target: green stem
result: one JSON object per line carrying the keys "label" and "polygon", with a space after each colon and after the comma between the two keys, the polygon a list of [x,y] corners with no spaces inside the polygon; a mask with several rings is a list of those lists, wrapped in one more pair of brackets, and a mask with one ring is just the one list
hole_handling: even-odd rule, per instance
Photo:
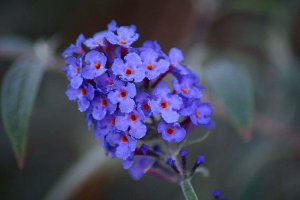
{"label": "green stem", "polygon": [[185,180],[180,184],[180,185],[183,193],[186,200],[198,200],[198,198],[191,183],[191,180],[189,179]]}
{"label": "green stem", "polygon": [[191,141],[185,143],[184,146],[184,147],[199,143],[207,139],[209,136],[211,132],[206,132],[202,137],[195,139]]}

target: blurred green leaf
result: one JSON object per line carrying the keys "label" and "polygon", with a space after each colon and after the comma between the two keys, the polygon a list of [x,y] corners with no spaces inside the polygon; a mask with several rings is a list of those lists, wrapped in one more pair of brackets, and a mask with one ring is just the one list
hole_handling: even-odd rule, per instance
{"label": "blurred green leaf", "polygon": [[34,59],[21,59],[23,60],[16,61],[6,73],[2,87],[1,99],[2,115],[3,120],[5,129],[8,135],[16,157],[19,166],[21,169],[24,165],[25,156],[26,152],[27,138],[27,134],[29,126],[29,122],[32,111],[33,106],[44,71],[45,68],[43,63],[38,60]]}
{"label": "blurred green leaf", "polygon": [[251,78],[247,71],[241,67],[230,61],[225,59],[216,60],[205,69],[205,79],[208,85],[212,90],[213,95],[215,96],[217,101],[218,101],[223,105],[224,109],[230,120],[233,124],[238,130],[243,131],[249,130],[252,122],[254,103],[254,95]]}
{"label": "blurred green leaf", "polygon": [[1,56],[4,56],[10,58],[14,58],[23,54],[28,54],[32,53],[32,42],[25,38],[20,36],[10,35],[1,35],[0,38],[0,52]]}

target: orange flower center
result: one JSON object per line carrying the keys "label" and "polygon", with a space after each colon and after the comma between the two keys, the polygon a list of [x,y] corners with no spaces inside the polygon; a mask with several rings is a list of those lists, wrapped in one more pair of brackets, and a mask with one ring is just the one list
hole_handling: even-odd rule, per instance
{"label": "orange flower center", "polygon": [[174,134],[175,130],[172,128],[168,128],[167,130],[167,134],[171,135]]}
{"label": "orange flower center", "polygon": [[96,63],[95,65],[94,63],[94,68],[98,70],[99,69],[101,68],[101,64],[100,63]]}
{"label": "orange flower center", "polygon": [[106,99],[102,99],[101,102],[101,106],[106,107],[107,106],[107,102]]}
{"label": "orange flower center", "polygon": [[181,89],[181,90],[184,94],[188,94],[189,93],[188,89],[184,88]]}
{"label": "orange flower center", "polygon": [[127,144],[128,142],[128,141],[127,137],[123,136],[121,138],[122,143],[123,143]]}
{"label": "orange flower center", "polygon": [[168,108],[168,103],[164,101],[162,102],[161,103],[161,108],[165,109]]}
{"label": "orange flower center", "polygon": [[121,40],[120,43],[124,45],[128,43],[127,42],[126,40]]}
{"label": "orange flower center", "polygon": [[125,74],[127,75],[131,75],[133,73],[132,69],[128,68],[125,70]]}
{"label": "orange flower center", "polygon": [[150,108],[150,107],[146,102],[143,106],[144,110],[149,110]]}
{"label": "orange flower center", "polygon": [[130,119],[132,122],[136,122],[137,120],[137,119],[136,115],[132,114],[131,116],[130,114]]}
{"label": "orange flower center", "polygon": [[115,125],[115,118],[112,118],[111,123],[114,127]]}
{"label": "orange flower center", "polygon": [[153,70],[154,68],[155,67],[151,64],[147,64],[147,69],[149,70]]}
{"label": "orange flower center", "polygon": [[121,90],[120,95],[121,98],[125,98],[127,95],[128,94],[124,91],[122,91]]}
{"label": "orange flower center", "polygon": [[196,118],[200,118],[200,114],[197,110],[195,113]]}
{"label": "orange flower center", "polygon": [[81,95],[84,96],[86,95],[86,91],[83,87],[80,91],[81,91]]}
{"label": "orange flower center", "polygon": [[80,67],[77,66],[75,69],[76,74],[79,74],[80,71]]}

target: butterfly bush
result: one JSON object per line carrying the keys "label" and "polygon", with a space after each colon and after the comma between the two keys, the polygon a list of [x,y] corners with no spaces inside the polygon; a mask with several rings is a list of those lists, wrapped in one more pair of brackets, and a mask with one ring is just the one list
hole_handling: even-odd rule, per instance
{"label": "butterfly bush", "polygon": [[177,48],[171,48],[168,54],[164,53],[156,41],[145,41],[141,47],[132,47],[133,43],[137,41],[139,37],[135,26],[118,26],[114,20],[108,25],[107,30],[97,33],[89,39],[80,34],[75,44],[70,45],[63,53],[66,64],[65,71],[69,84],[66,94],[69,100],[77,102],[79,111],[84,113],[88,125],[94,129],[95,138],[100,140],[101,147],[105,149],[107,155],[122,160],[124,168],[129,170],[134,179],[139,179],[146,173],[177,183],[192,176],[199,166],[205,164],[205,156],[198,156],[191,167],[187,168],[187,150],[181,149],[194,126],[200,126],[206,129],[211,129],[214,125],[211,119],[212,109],[210,103],[202,101],[205,89],[200,83],[199,77],[182,63],[184,59],[182,51]]}

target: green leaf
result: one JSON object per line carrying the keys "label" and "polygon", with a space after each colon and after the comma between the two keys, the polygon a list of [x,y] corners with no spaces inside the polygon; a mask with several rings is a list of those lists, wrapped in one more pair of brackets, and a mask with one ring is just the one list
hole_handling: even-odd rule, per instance
{"label": "green leaf", "polygon": [[22,55],[28,55],[32,53],[32,42],[31,42],[25,38],[21,37],[22,36],[8,35],[0,35],[0,49],[1,57],[3,57],[7,59],[14,59],[19,56]]}
{"label": "green leaf", "polygon": [[184,180],[180,185],[183,193],[186,200],[198,200],[198,198],[191,183],[190,179],[186,179],[188,180]]}
{"label": "green leaf", "polygon": [[212,63],[209,67],[205,69],[205,79],[210,89],[217,101],[221,103],[224,109],[230,120],[237,129],[241,131],[249,130],[251,126],[253,116],[254,104],[254,95],[251,78],[249,74],[243,67],[236,64],[226,59],[222,59]]}
{"label": "green leaf", "polygon": [[1,99],[2,117],[5,129],[7,134],[9,138],[17,160],[19,167],[23,168],[25,159],[27,142],[27,134],[29,126],[29,122],[32,111],[33,106],[43,74],[44,74],[45,65],[41,62],[35,59],[21,59],[23,60],[16,61],[7,72],[5,75],[2,87]]}

